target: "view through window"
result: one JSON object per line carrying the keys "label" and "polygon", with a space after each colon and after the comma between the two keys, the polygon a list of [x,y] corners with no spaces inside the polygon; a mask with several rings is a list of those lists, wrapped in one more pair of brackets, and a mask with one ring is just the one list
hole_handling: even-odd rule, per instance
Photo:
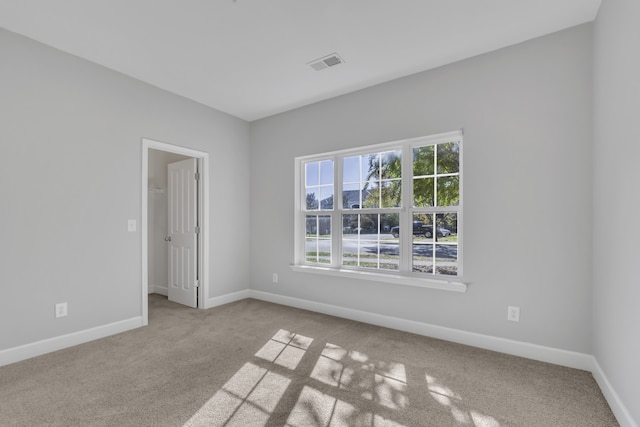
{"label": "view through window", "polygon": [[460,278],[462,270],[461,255],[462,227],[462,172],[461,167],[462,136],[460,131],[451,133],[324,154],[297,159],[300,184],[297,196],[299,221],[304,226],[296,230],[298,245],[297,264],[344,269],[396,273],[426,277],[443,276]]}

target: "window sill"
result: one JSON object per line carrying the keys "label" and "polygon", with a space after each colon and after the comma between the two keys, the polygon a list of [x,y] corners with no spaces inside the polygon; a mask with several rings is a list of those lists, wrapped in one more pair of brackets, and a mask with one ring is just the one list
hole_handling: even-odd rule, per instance
{"label": "window sill", "polygon": [[447,280],[435,278],[427,278],[410,275],[405,275],[389,273],[384,273],[326,267],[306,265],[291,265],[291,269],[296,272],[319,274],[337,277],[360,279],[410,286],[458,292],[464,293],[467,289],[467,284],[459,280]]}

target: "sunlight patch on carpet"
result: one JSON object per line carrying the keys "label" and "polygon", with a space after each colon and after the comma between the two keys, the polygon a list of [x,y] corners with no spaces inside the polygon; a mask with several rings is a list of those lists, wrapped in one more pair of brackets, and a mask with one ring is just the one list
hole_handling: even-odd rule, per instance
{"label": "sunlight patch on carpet", "polygon": [[385,427],[405,427],[403,425],[371,412],[361,410],[350,404],[318,390],[312,387],[304,386],[297,402],[290,414],[285,427],[298,427],[321,426],[335,427],[340,426],[362,426]]}
{"label": "sunlight patch on carpet", "polygon": [[[392,411],[403,410],[409,406],[406,371],[404,364],[373,359],[364,353],[327,343],[310,373],[297,372],[315,382],[314,386],[305,385],[291,402],[286,425],[292,427],[327,426],[406,427],[388,418]],[[289,387],[303,357],[313,342],[313,338],[280,329],[255,353],[254,363],[246,362],[194,415],[183,427],[214,426],[263,426],[267,424]],[[347,401],[339,395],[351,397]]]}
{"label": "sunlight patch on carpet", "polygon": [[477,411],[471,410],[467,411],[462,406],[462,397],[458,394],[438,381],[435,377],[426,374],[425,376],[429,391],[432,398],[441,405],[449,408],[452,416],[460,425],[467,425],[477,427],[500,427],[500,423],[494,418],[488,415],[483,414]]}
{"label": "sunlight patch on carpet", "polygon": [[291,370],[295,370],[300,361],[313,341],[312,338],[304,336],[281,329],[255,354],[255,356]]}
{"label": "sunlight patch on carpet", "polygon": [[352,392],[363,398],[395,410],[402,409],[409,405],[407,394],[407,382],[405,368],[403,364],[370,359],[366,354],[356,351],[350,351],[336,345],[327,343],[316,364],[311,374],[311,378],[328,385]]}
{"label": "sunlight patch on carpet", "polygon": [[257,366],[251,363],[245,363],[223,387],[212,396],[184,426],[188,427],[205,426],[230,426],[265,425],[269,418],[291,381],[286,377]]}

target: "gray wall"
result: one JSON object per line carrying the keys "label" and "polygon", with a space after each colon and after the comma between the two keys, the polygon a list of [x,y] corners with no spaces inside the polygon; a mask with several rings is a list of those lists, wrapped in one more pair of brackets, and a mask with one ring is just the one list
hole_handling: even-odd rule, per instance
{"label": "gray wall", "polygon": [[[249,125],[243,121],[6,31],[0,28],[0,139],[2,150],[0,157],[0,284],[0,350],[135,317],[141,316],[141,141],[144,137],[209,152],[211,160],[211,240],[228,242],[223,246],[212,245],[210,265],[210,297],[248,288],[249,183],[247,163],[249,156]],[[54,303],[65,301],[69,303],[69,317],[54,320]],[[138,232],[127,233],[127,219],[138,220]]]}
{"label": "gray wall", "polygon": [[640,267],[638,245],[640,241],[640,204],[638,187],[640,182],[640,129],[637,124],[640,113],[640,57],[638,48],[640,39],[640,3],[636,0],[603,1],[594,28],[594,84],[595,125],[594,224],[594,353],[602,369],[636,422],[640,422],[640,342],[638,329],[640,325]]}
{"label": "gray wall", "polygon": [[[640,110],[640,59],[634,53],[639,35],[640,4],[633,0],[604,1],[594,27],[592,59],[592,25],[585,25],[443,67],[249,124],[240,120],[0,29],[0,147],[0,232],[3,240],[0,249],[0,350],[140,316],[140,232],[126,233],[126,219],[140,220],[141,138],[145,137],[211,153],[211,298],[250,287],[259,290],[559,348],[593,354],[634,419],[640,419],[640,407],[632,404],[640,393],[640,341],[635,337],[640,323],[637,250],[634,245],[640,238],[638,197],[640,137],[635,121]],[[293,257],[293,157],[465,128],[465,280],[470,283],[469,292],[462,294],[295,273],[288,269]],[[522,307],[521,324],[506,322],[506,305]],[[69,317],[53,320],[53,305],[64,300],[69,303]],[[273,272],[281,276],[278,284],[270,283]]]}
{"label": "gray wall", "polygon": [[[592,302],[591,280],[592,64],[592,26],[587,24],[514,46],[251,123],[252,289],[269,292],[567,350],[590,353]],[[464,128],[464,269],[469,288],[465,294],[292,272],[289,267],[293,260],[294,157],[454,130]],[[507,322],[507,305],[521,306],[521,323]],[[279,273],[279,284],[272,284],[272,273]]]}

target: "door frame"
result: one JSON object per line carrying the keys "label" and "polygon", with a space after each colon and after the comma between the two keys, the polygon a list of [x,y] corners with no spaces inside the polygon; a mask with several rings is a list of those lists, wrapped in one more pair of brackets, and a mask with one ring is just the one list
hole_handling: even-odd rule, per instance
{"label": "door frame", "polygon": [[149,149],[152,149],[179,154],[197,159],[200,176],[198,188],[198,209],[200,232],[200,237],[198,241],[198,274],[199,278],[198,289],[198,308],[205,308],[205,298],[209,293],[209,263],[205,261],[209,259],[209,176],[209,153],[204,152],[189,148],[144,138],[142,138],[142,159],[141,194],[142,204],[141,229],[142,265],[141,283],[142,315],[143,326],[148,325],[148,204],[148,171]]}

